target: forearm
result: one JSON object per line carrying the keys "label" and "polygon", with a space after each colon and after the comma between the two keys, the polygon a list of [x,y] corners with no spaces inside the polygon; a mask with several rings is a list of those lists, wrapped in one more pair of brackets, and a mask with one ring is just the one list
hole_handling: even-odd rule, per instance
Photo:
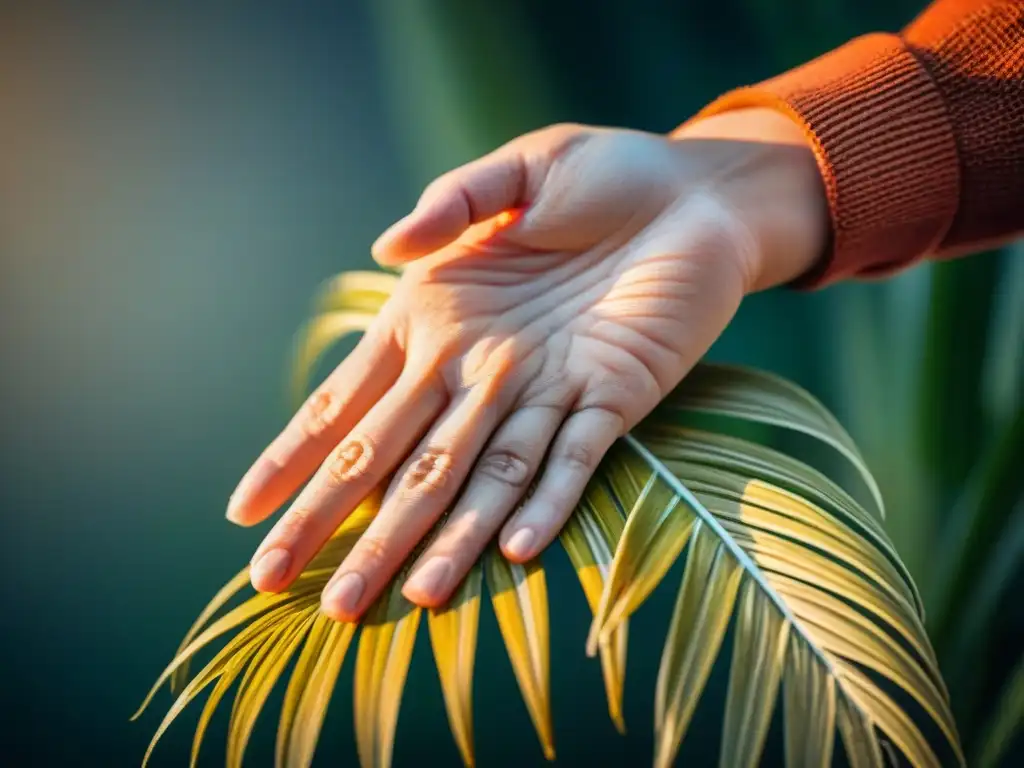
{"label": "forearm", "polygon": [[920,259],[955,256],[1015,238],[1024,228],[1024,1],[938,0],[900,34],[869,34],[790,72],[760,84],[728,93],[701,112],[699,118],[748,107],[768,107],[786,115],[799,126],[816,157],[828,205],[832,236],[820,259],[800,280],[804,286],[818,286],[853,276],[866,276],[898,270]]}

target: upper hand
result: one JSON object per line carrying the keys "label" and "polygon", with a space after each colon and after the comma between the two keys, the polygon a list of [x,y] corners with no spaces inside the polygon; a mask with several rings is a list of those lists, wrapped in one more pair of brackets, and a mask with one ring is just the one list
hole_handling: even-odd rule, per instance
{"label": "upper hand", "polygon": [[408,599],[428,607],[444,603],[496,533],[505,556],[520,562],[533,558],[558,535],[605,451],[674,388],[722,332],[746,293],[793,278],[808,267],[823,246],[827,219],[813,157],[789,118],[758,111],[702,121],[672,137],[620,130],[557,126],[527,135],[433,182],[411,214],[386,232],[373,249],[379,262],[407,264],[395,292],[355,349],[315,392],[244,477],[229,504],[229,519],[248,526],[268,517],[309,478],[308,482],[253,555],[251,578],[257,590],[285,589],[358,503],[394,472],[379,513],[323,591],[322,608],[333,617],[353,621],[368,607],[439,518],[451,510],[439,534],[422,554],[403,590]]}

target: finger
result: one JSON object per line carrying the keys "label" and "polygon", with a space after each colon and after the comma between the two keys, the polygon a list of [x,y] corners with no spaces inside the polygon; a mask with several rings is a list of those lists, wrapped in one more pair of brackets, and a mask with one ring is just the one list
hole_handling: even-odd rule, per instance
{"label": "finger", "polygon": [[254,525],[270,516],[311,476],[328,454],[395,382],[402,371],[403,355],[389,332],[370,331],[362,338],[353,351],[328,377],[306,401],[283,431],[278,435],[243,477],[229,501],[226,517],[232,522],[246,526]]}
{"label": "finger", "polygon": [[322,594],[322,610],[332,617],[344,621],[355,621],[391,580],[410,554],[447,510],[471,469],[474,461],[497,423],[497,408],[492,400],[481,395],[481,387],[456,402],[421,443],[396,478],[379,513],[348,555]]}
{"label": "finger", "polygon": [[474,468],[464,492],[436,538],[420,557],[403,589],[403,594],[411,601],[424,607],[436,607],[444,604],[472,567],[526,491],[565,415],[565,409],[531,405],[514,412],[497,431]]}
{"label": "finger", "polygon": [[532,170],[523,142],[510,142],[492,153],[441,176],[428,186],[414,210],[383,233],[372,247],[373,257],[382,265],[396,265],[433,252],[457,239],[468,227],[485,221],[505,211],[524,207],[535,193],[539,174]]}
{"label": "finger", "polygon": [[295,578],[336,529],[356,507],[401,461],[442,409],[446,396],[442,387],[419,376],[406,373],[371,409],[327,459],[260,545],[253,557],[250,577],[254,587],[261,591],[281,591]]}
{"label": "finger", "polygon": [[539,554],[557,535],[574,510],[601,459],[617,438],[623,433],[624,423],[620,416],[606,409],[593,407],[577,411],[569,417],[559,431],[537,488],[530,498],[504,527],[500,539],[501,547],[506,557],[516,562],[525,562]]}

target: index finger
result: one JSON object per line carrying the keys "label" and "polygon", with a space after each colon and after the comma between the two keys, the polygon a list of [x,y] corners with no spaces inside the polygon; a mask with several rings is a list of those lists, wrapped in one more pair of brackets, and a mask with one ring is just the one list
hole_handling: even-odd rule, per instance
{"label": "index finger", "polygon": [[230,499],[227,514],[229,520],[240,525],[251,526],[269,517],[313,474],[330,452],[353,428],[398,379],[404,365],[404,356],[389,329],[378,325],[365,334],[353,351],[310,396],[281,433],[273,440],[243,477]]}

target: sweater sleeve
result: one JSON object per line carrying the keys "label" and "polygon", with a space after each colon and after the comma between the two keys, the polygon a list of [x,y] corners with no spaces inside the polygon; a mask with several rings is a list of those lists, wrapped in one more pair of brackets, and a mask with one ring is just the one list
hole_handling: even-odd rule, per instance
{"label": "sweater sleeve", "polygon": [[1024,233],[1024,0],[936,0],[900,34],[868,34],[776,78],[726,94],[707,106],[698,117],[745,107],[772,107],[800,122],[814,150],[824,179],[832,223],[831,244],[815,268],[797,283],[803,287],[819,287],[850,277],[889,274],[924,258],[949,258],[1006,242]]}

